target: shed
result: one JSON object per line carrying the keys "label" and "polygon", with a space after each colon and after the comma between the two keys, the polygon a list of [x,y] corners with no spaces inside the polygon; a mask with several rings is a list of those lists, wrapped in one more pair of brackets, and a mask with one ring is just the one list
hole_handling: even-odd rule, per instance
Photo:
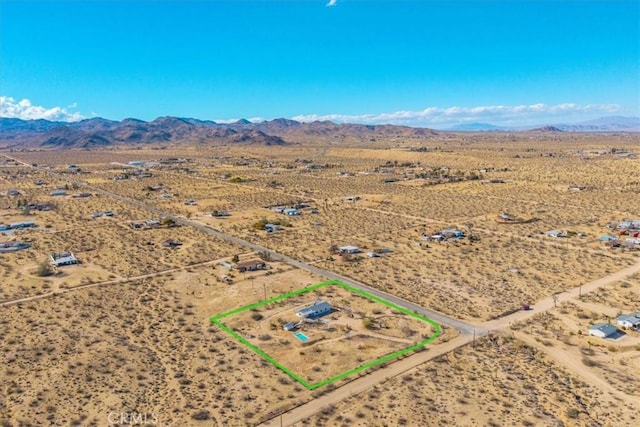
{"label": "shed", "polygon": [[289,209],[285,209],[283,212],[284,214],[289,215],[300,215],[300,211],[296,210],[298,209],[291,208]]}
{"label": "shed", "polygon": [[288,322],[283,325],[283,329],[286,331],[291,331],[295,329],[296,327],[296,323],[292,322]]}
{"label": "shed", "polygon": [[276,231],[281,230],[282,227],[279,225],[268,223],[267,225],[266,223],[264,227],[265,231],[266,231],[270,233]]}
{"label": "shed", "polygon": [[321,302],[317,302],[310,306],[305,307],[297,312],[297,315],[302,318],[315,318],[323,316],[330,313],[332,310],[331,304],[325,300]]}

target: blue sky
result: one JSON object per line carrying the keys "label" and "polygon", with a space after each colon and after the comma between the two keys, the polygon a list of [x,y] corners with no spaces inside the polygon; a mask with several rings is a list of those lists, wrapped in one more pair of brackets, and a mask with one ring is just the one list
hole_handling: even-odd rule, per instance
{"label": "blue sky", "polygon": [[269,119],[280,117],[373,123],[392,123],[439,127],[449,124],[480,121],[506,125],[521,125],[585,120],[608,115],[640,115],[640,3],[636,0],[579,1],[525,0],[493,1],[471,0],[338,0],[330,7],[331,0],[139,1],[108,1],[0,0],[0,116],[73,120],[96,115],[112,119],[132,117],[148,120],[167,115],[205,119]]}

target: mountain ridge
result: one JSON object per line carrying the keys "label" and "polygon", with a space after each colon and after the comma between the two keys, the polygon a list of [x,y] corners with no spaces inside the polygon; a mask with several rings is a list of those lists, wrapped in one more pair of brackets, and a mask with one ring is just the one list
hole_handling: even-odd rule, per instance
{"label": "mountain ridge", "polygon": [[446,130],[439,131],[429,128],[385,124],[377,125],[338,123],[327,121],[299,122],[291,119],[279,118],[257,122],[241,119],[231,123],[218,123],[214,121],[168,116],[161,116],[151,121],[129,118],[117,121],[96,117],[74,122],[49,121],[44,119],[28,120],[13,118],[0,118],[0,143],[4,146],[89,148],[95,146],[131,144],[174,143],[189,142],[193,143],[232,144],[284,145],[310,137],[323,138],[333,141],[358,140],[363,141],[374,141],[380,138],[426,139],[435,137],[444,132],[477,132],[481,131],[540,132],[640,132],[640,117],[611,116],[570,124],[550,124],[516,129],[485,123],[469,123],[456,125]]}

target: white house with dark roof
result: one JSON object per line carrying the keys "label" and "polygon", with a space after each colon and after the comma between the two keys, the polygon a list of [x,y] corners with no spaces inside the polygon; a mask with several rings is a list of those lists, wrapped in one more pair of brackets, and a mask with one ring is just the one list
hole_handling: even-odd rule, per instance
{"label": "white house with dark roof", "polygon": [[612,336],[620,332],[614,325],[607,323],[600,323],[598,324],[594,324],[589,327],[589,335],[596,336],[602,338],[607,338]]}
{"label": "white house with dark roof", "polygon": [[296,313],[298,317],[305,318],[311,318],[309,319],[320,317],[325,315],[331,313],[332,309],[331,304],[325,300],[321,302],[317,302],[312,305],[303,308]]}
{"label": "white house with dark roof", "polygon": [[344,254],[356,254],[361,252],[360,248],[353,246],[349,245],[345,245],[338,248],[339,253]]}
{"label": "white house with dark roof", "polygon": [[79,261],[72,252],[64,252],[62,253],[54,253],[50,255],[51,264],[57,267],[64,266],[79,264]]}
{"label": "white house with dark roof", "polygon": [[635,329],[640,328],[640,313],[631,313],[629,314],[625,314],[621,315],[616,318],[616,322],[618,326],[628,328],[633,328]]}

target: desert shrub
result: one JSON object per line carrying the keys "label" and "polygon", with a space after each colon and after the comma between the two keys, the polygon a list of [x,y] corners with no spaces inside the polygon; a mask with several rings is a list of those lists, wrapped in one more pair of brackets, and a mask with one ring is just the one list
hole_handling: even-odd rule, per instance
{"label": "desert shrub", "polygon": [[201,411],[197,412],[192,415],[192,419],[199,421],[205,421],[210,419],[211,418],[211,414],[207,411]]}
{"label": "desert shrub", "polygon": [[578,409],[574,408],[571,408],[567,410],[567,417],[574,419],[578,418],[579,414],[580,413]]}
{"label": "desert shrub", "polygon": [[48,260],[45,259],[40,263],[36,269],[35,274],[40,277],[44,277],[49,276],[53,274],[53,270],[50,265],[48,261]]}

